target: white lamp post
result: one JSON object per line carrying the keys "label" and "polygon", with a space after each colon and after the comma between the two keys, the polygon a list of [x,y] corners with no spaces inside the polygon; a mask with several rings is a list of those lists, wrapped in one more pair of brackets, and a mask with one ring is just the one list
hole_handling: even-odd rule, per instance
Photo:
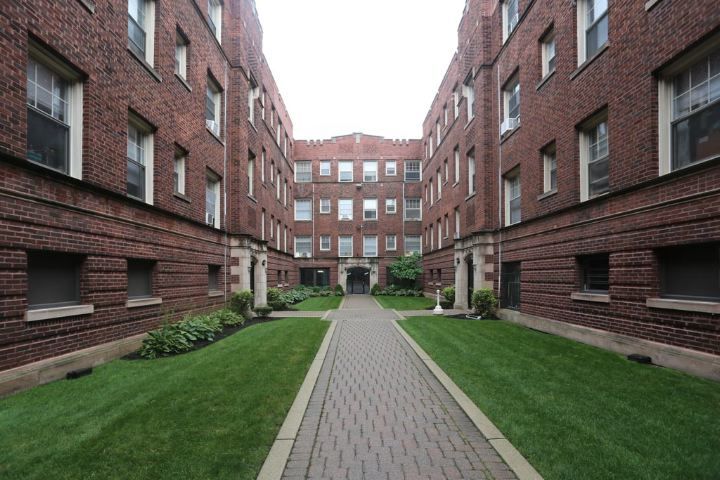
{"label": "white lamp post", "polygon": [[436,290],[436,305],[433,311],[433,315],[443,315],[444,311],[440,304],[440,289]]}

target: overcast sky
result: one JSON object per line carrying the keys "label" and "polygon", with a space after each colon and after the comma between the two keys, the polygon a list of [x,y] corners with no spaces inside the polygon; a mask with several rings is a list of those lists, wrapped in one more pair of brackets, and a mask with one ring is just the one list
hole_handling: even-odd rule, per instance
{"label": "overcast sky", "polygon": [[255,0],[264,33],[264,51],[292,120],[295,139],[325,139],[334,136],[357,132],[394,138],[421,138],[422,123],[457,47],[457,29],[466,0]]}

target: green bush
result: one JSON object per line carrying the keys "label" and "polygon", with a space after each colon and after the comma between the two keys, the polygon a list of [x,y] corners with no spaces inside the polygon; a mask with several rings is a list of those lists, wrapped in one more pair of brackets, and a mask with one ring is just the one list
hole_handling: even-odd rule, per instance
{"label": "green bush", "polygon": [[244,324],[246,319],[242,316],[236,313],[229,309],[223,309],[215,312],[210,316],[215,318],[224,326],[235,326]]}
{"label": "green bush", "polygon": [[402,257],[398,257],[389,267],[391,273],[393,278],[400,282],[403,286],[408,287],[414,286],[423,272],[422,263],[422,259],[420,255],[416,253]]}
{"label": "green bush", "polygon": [[370,293],[374,296],[380,295],[382,293],[382,289],[381,288],[378,284],[374,284],[371,288]]}
{"label": "green bush", "polygon": [[269,306],[256,306],[253,311],[258,315],[256,316],[264,318],[268,317],[273,310],[273,308]]}
{"label": "green bush", "polygon": [[185,335],[187,339],[192,342],[197,341],[213,341],[216,333],[223,330],[223,328],[218,318],[208,315],[202,315],[204,316],[187,317],[182,321],[178,323],[178,326]]}
{"label": "green bush", "polygon": [[148,337],[144,339],[139,354],[143,357],[149,359],[175,354],[190,350],[192,347],[192,343],[186,336],[177,324],[164,323],[159,329],[148,332]]}
{"label": "green bush", "polygon": [[287,311],[289,307],[288,306],[285,302],[281,301],[272,301],[274,302],[269,301],[267,305],[273,309],[273,311]]}
{"label": "green bush", "polygon": [[252,311],[254,300],[254,296],[252,292],[248,290],[244,290],[246,291],[235,292],[231,298],[230,305],[231,310],[236,313],[246,318],[249,318],[251,309]]}
{"label": "green bush", "polygon": [[450,286],[448,287],[447,287],[442,290],[442,294],[446,301],[452,305],[454,305],[455,301],[455,288],[454,286]]}
{"label": "green bush", "polygon": [[338,283],[335,287],[334,291],[336,296],[344,296],[345,294],[343,287],[339,284]]}
{"label": "green bush", "polygon": [[283,291],[277,288],[269,288],[267,291],[267,301],[270,302],[275,302],[279,301]]}
{"label": "green bush", "polygon": [[473,291],[471,302],[475,314],[484,318],[492,317],[498,304],[498,301],[491,289],[481,289]]}

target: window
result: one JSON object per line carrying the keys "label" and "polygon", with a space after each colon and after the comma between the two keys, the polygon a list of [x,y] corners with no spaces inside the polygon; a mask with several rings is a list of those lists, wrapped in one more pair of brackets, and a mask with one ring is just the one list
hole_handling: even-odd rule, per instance
{"label": "window", "polygon": [[154,44],[155,2],[150,0],[128,0],[128,48],[139,57],[152,66],[154,62]]}
{"label": "window", "polygon": [[468,122],[474,118],[474,107],[475,97],[474,84],[474,80],[472,72],[471,72],[466,79],[463,85],[463,94],[467,100],[467,112]]}
{"label": "window", "polygon": [[454,114],[454,118],[457,119],[459,116],[460,112],[460,108],[461,94],[458,88],[459,87],[456,87],[453,93]]}
{"label": "window", "polygon": [[340,182],[353,182],[353,161],[338,161],[339,179]]}
{"label": "window", "polygon": [[248,196],[254,197],[255,192],[254,189],[254,175],[255,155],[251,152],[249,152],[247,173],[248,181]]}
{"label": "window", "polygon": [[272,127],[270,128],[274,128],[274,123],[276,115],[276,110],[273,104],[272,106],[271,104],[270,126]]}
{"label": "window", "polygon": [[327,269],[300,268],[300,284],[311,287],[325,287],[329,286],[330,282],[329,270]]}
{"label": "window", "polygon": [[421,235],[405,235],[404,240],[405,254],[422,254],[421,247]]}
{"label": "window", "polygon": [[287,156],[288,138],[287,132],[284,136],[283,147],[283,154],[286,158]]}
{"label": "window", "polygon": [[504,99],[504,121],[501,127],[501,135],[518,127],[520,123],[520,93],[519,74],[516,74],[508,81],[503,89]]}
{"label": "window", "polygon": [[248,119],[251,124],[255,125],[255,102],[259,95],[259,88],[254,80],[250,79],[249,83],[248,94]]}
{"label": "window", "polygon": [[208,11],[209,25],[217,40],[221,43],[222,23],[222,5],[219,0],[208,0]]}
{"label": "window", "polygon": [[386,214],[393,214],[397,213],[397,200],[394,198],[386,198],[385,202],[386,210]]}
{"label": "window", "polygon": [[511,176],[507,176],[505,179],[505,208],[506,212],[505,217],[506,225],[512,225],[521,221],[521,186],[519,173],[516,173]]}
{"label": "window", "polygon": [[339,257],[353,257],[353,236],[338,236]]}
{"label": "window", "polygon": [[265,183],[265,178],[266,178],[265,174],[266,158],[266,152],[264,148],[263,147],[261,154],[261,182]]}
{"label": "window", "polygon": [[386,236],[386,251],[396,251],[397,249],[397,238],[395,234],[389,234],[387,235]]}
{"label": "window", "polygon": [[438,169],[437,172],[437,197],[439,201],[442,197],[442,177],[440,169]]}
{"label": "window", "polygon": [[378,209],[378,203],[377,199],[363,199],[363,220],[377,220],[378,218],[377,207]]}
{"label": "window", "polygon": [[175,74],[184,80],[187,80],[187,56],[189,41],[180,31],[176,31],[175,60]]}
{"label": "window", "polygon": [[386,176],[396,176],[397,172],[397,162],[394,160],[386,160],[385,163],[385,172]]}
{"label": "window", "polygon": [[174,192],[182,195],[186,194],[185,193],[186,152],[176,147],[174,162],[174,171],[173,175],[174,183]]}
{"label": "window", "polygon": [[557,190],[557,175],[556,152],[555,144],[553,144],[546,148],[545,148],[542,154],[543,158],[544,182],[543,191],[548,192]]}
{"label": "window", "polygon": [[331,161],[327,160],[324,160],[320,162],[320,176],[330,176],[331,174]]}
{"label": "window", "polygon": [[312,257],[312,236],[295,236],[295,258],[308,258]]}
{"label": "window", "polygon": [[578,257],[578,261],[581,268],[582,292],[607,294],[609,289],[609,254],[598,254]]}
{"label": "window", "polygon": [[434,187],[433,180],[434,179],[430,178],[428,186],[429,196],[429,202],[431,206],[434,202]]}
{"label": "window", "polygon": [[604,117],[588,125],[580,134],[581,187],[581,200],[586,200],[605,193],[609,191],[609,152],[607,119]]}
{"label": "window", "polygon": [[455,238],[458,239],[461,237],[460,224],[460,212],[459,208],[455,208],[454,210],[455,220],[455,225],[454,223],[455,229]]}
{"label": "window", "polygon": [[442,141],[442,137],[441,130],[440,119],[436,120],[436,127],[437,143],[438,147],[439,147]]}
{"label": "window", "polygon": [[542,41],[541,46],[542,74],[543,78],[554,72],[556,65],[556,43],[554,30],[546,35]]}
{"label": "window", "polygon": [[274,239],[274,224],[275,220],[273,215],[271,215],[271,218],[269,227],[270,238],[271,240]]}
{"label": "window", "polygon": [[280,170],[277,171],[276,180],[276,198],[279,202],[280,201],[281,195],[281,174]]}
{"label": "window", "polygon": [[127,163],[127,194],[132,197],[142,200],[149,204],[153,204],[153,137],[150,127],[137,117],[131,115],[128,124]]}
{"label": "window", "polygon": [[276,142],[279,147],[280,145],[281,134],[282,128],[282,123],[279,119],[278,121],[278,126],[276,130]]}
{"label": "window", "polygon": [[328,198],[321,198],[320,201],[320,213],[323,214],[327,214],[331,213],[331,200]]}
{"label": "window", "polygon": [[445,238],[449,238],[449,216],[446,214],[444,217],[444,236]]}
{"label": "window", "polygon": [[404,201],[404,220],[409,221],[418,221],[422,219],[421,200],[420,198],[406,198]]}
{"label": "window", "polygon": [[363,162],[363,182],[377,182],[378,178],[378,162],[373,160],[367,160]]}
{"label": "window", "polygon": [[474,194],[476,191],[476,166],[475,162],[474,153],[470,153],[467,157],[468,165],[468,195]]}
{"label": "window", "polygon": [[295,221],[312,221],[312,199],[296,199],[295,204]]}
{"label": "window", "polygon": [[46,252],[27,252],[27,274],[28,290],[27,297],[29,310],[79,305],[81,300],[80,291],[80,274],[82,262],[82,257],[62,253]]}
{"label": "window", "polygon": [[207,81],[206,96],[206,127],[218,137],[220,133],[220,104],[221,100],[220,95],[220,87],[212,78],[208,77]]}
{"label": "window", "polygon": [[220,290],[220,283],[219,279],[221,270],[221,267],[216,265],[208,265],[208,288],[209,292],[216,292]]}
{"label": "window", "polygon": [[503,18],[503,42],[507,39],[517,26],[519,19],[518,0],[505,0],[503,3],[503,8],[502,12]]}
{"label": "window", "polygon": [[447,183],[449,180],[449,170],[448,159],[445,159],[444,164],[444,178],[443,183]]}
{"label": "window", "polygon": [[214,227],[215,228],[220,228],[220,184],[219,177],[211,172],[207,172],[206,191],[206,224]]}
{"label": "window", "polygon": [[260,98],[261,110],[261,116],[262,120],[266,120],[266,106],[267,92],[264,87]]}
{"label": "window", "polygon": [[703,57],[688,68],[673,77],[669,83],[671,102],[668,126],[662,128],[671,130],[663,135],[670,140],[671,148],[671,169],[676,170],[720,155],[720,49],[716,48],[711,54]]}
{"label": "window", "polygon": [[442,249],[442,225],[440,220],[438,220],[437,223],[437,231],[438,249]]}
{"label": "window", "polygon": [[608,38],[608,0],[580,0],[577,4],[578,48],[578,64],[581,64],[588,59],[593,57],[607,42]]}
{"label": "window", "polygon": [[320,238],[320,250],[323,251],[329,251],[331,248],[331,235],[321,235]]}
{"label": "window", "polygon": [[135,260],[127,259],[127,266],[128,294],[128,299],[139,299],[152,297],[153,277],[154,266],[155,262],[143,260]]}
{"label": "window", "polygon": [[82,145],[83,107],[82,103],[83,89],[78,74],[39,49],[30,41],[31,56],[28,60],[27,69],[27,159],[79,179],[82,175]]}
{"label": "window", "polygon": [[378,251],[377,236],[375,235],[365,235],[363,238],[363,257],[375,257],[378,255]]}
{"label": "window", "polygon": [[432,157],[434,152],[433,147],[433,140],[432,131],[428,137],[428,143],[427,141],[429,151],[428,152],[428,158],[430,158]]}
{"label": "window", "polygon": [[281,245],[281,224],[280,220],[278,220],[276,226],[276,232],[277,248],[280,249]]}
{"label": "window", "polygon": [[455,184],[459,183],[460,179],[460,153],[459,146],[456,146],[454,150],[454,182]]}
{"label": "window", "polygon": [[448,124],[448,107],[446,103],[443,108],[444,125],[447,126]]}
{"label": "window", "polygon": [[273,183],[274,183],[275,179],[275,165],[274,161],[271,161],[270,178],[270,182]]}
{"label": "window", "polygon": [[421,162],[418,160],[409,160],[405,161],[405,165],[404,180],[407,182],[417,182],[421,181]]}
{"label": "window", "polygon": [[691,245],[666,248],[658,251],[658,256],[660,268],[661,292],[661,297],[701,301],[709,301],[716,302],[720,301],[720,244],[711,244]]}
{"label": "window", "polygon": [[263,208],[261,215],[261,240],[265,241],[266,237],[266,212]]}
{"label": "window", "polygon": [[353,199],[338,199],[338,210],[339,220],[353,220]]}
{"label": "window", "polygon": [[429,227],[429,233],[428,233],[430,241],[430,249],[431,251],[435,249],[434,242],[435,237],[434,230],[434,224],[431,223]]}
{"label": "window", "polygon": [[312,182],[312,165],[310,161],[296,161],[295,164],[295,181],[298,183],[307,183]]}

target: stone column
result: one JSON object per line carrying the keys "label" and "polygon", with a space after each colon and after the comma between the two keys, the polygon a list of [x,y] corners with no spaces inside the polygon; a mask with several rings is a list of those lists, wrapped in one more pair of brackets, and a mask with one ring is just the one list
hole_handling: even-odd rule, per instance
{"label": "stone column", "polygon": [[459,309],[467,309],[468,301],[468,297],[467,293],[468,287],[467,265],[465,261],[464,250],[462,244],[456,243],[454,259],[455,263],[455,303],[454,308]]}
{"label": "stone column", "polygon": [[267,251],[261,251],[256,254],[257,262],[255,266],[255,284],[254,299],[255,305],[267,305]]}

